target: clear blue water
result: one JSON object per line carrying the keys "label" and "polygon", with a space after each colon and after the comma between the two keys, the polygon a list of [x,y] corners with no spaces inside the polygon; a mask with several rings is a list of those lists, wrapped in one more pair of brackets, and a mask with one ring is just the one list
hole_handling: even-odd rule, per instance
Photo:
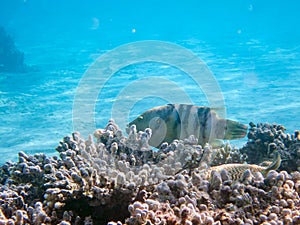
{"label": "clear blue water", "polygon": [[[52,0],[12,0],[8,1],[0,0],[0,23],[13,37],[18,48],[25,53],[25,63],[34,66],[38,71],[18,74],[4,73],[0,74],[0,150],[1,156],[0,163],[10,160],[16,160],[17,152],[21,150],[30,153],[42,152],[55,155],[55,148],[62,137],[72,132],[72,109],[74,97],[80,80],[85,72],[99,56],[120,45],[136,41],[155,40],[174,42],[192,51],[206,63],[217,79],[223,94],[227,111],[227,117],[246,123],[253,122],[273,122],[284,124],[290,133],[300,128],[300,104],[298,95],[300,91],[300,17],[298,13],[300,9],[299,1],[254,1],[249,0],[217,1],[138,1],[90,1],[68,0],[64,1]],[[126,67],[116,73],[104,86],[95,106],[95,118],[97,127],[103,127],[110,117],[110,110],[121,90],[134,81],[153,75],[171,79],[185,89],[196,105],[208,105],[204,95],[180,70],[160,64],[145,63]],[[137,102],[130,115],[131,118],[147,109],[159,104],[165,104],[165,100],[156,95]],[[246,139],[232,143],[242,145]]]}

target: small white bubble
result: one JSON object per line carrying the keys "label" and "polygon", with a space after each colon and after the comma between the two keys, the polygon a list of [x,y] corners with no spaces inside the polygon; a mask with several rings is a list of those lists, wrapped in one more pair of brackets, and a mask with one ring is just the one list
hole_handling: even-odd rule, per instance
{"label": "small white bubble", "polygon": [[238,34],[241,34],[242,32],[241,28],[240,30],[239,28],[237,31]]}
{"label": "small white bubble", "polygon": [[136,29],[134,27],[132,30],[132,33],[136,33]]}
{"label": "small white bubble", "polygon": [[98,18],[94,17],[93,19],[92,17],[92,24],[91,29],[93,30],[97,30],[99,28],[100,22]]}

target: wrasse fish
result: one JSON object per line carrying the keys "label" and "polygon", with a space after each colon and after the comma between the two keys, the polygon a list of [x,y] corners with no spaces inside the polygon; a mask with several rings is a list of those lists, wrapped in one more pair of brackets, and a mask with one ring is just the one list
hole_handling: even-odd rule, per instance
{"label": "wrasse fish", "polygon": [[202,145],[213,142],[214,140],[223,139],[229,140],[243,138],[247,132],[247,126],[238,122],[232,120],[220,118],[213,108],[183,104],[167,104],[169,105],[155,107],[145,112],[128,124],[130,126],[135,124],[138,131],[143,131],[147,128],[151,128],[152,132],[152,135],[149,141],[149,144],[154,147],[158,147],[164,142],[170,143],[176,139],[185,139],[192,135],[193,135],[198,139],[198,143]]}
{"label": "wrasse fish", "polygon": [[279,152],[276,152],[275,155],[273,162],[267,167],[263,167],[258,165],[252,164],[235,164],[237,163],[231,164],[225,164],[217,166],[214,166],[209,168],[204,171],[204,176],[206,179],[210,179],[211,173],[213,171],[215,171],[219,173],[223,170],[226,170],[232,181],[233,180],[241,180],[245,171],[249,170],[253,173],[257,172],[261,172],[264,176],[267,175],[270,170],[275,170],[279,168],[281,164],[281,158]]}

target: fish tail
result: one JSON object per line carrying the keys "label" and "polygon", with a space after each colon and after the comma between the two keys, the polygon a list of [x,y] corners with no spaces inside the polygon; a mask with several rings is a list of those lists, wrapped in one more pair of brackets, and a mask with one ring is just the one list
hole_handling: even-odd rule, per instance
{"label": "fish tail", "polygon": [[275,153],[274,160],[267,168],[262,171],[263,175],[269,174],[267,173],[272,170],[276,170],[280,167],[281,163],[281,157],[279,152],[277,150]]}
{"label": "fish tail", "polygon": [[249,127],[245,125],[235,121],[226,119],[225,133],[224,138],[225,139],[229,140],[242,138],[246,136],[248,128]]}

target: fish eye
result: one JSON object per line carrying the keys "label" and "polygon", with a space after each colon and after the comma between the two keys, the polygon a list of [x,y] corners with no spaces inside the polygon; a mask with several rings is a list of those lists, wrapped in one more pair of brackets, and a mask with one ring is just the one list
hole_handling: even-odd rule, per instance
{"label": "fish eye", "polygon": [[139,116],[138,119],[139,120],[143,120],[143,116]]}

